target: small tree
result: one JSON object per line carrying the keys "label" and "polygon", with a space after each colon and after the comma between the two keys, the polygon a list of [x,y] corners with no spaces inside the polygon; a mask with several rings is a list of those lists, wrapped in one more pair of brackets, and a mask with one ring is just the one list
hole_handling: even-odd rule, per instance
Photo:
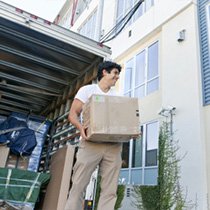
{"label": "small tree", "polygon": [[138,209],[151,210],[171,210],[169,209],[182,210],[185,205],[185,201],[183,198],[182,190],[179,182],[180,176],[180,168],[178,164],[180,160],[177,156],[177,152],[179,148],[177,141],[172,140],[172,136],[171,129],[168,122],[163,122],[163,123],[160,129],[159,138],[158,164],[158,181],[157,186],[135,186],[133,192],[133,196],[135,200],[134,204]]}
{"label": "small tree", "polygon": [[169,210],[173,207],[177,210],[181,210],[184,208],[185,204],[185,200],[183,199],[182,190],[179,182],[180,176],[180,168],[177,164],[181,161],[180,160],[177,156],[177,152],[179,148],[178,146],[178,142],[172,139],[172,135],[170,132],[169,126],[167,122],[163,122],[163,124],[160,129],[159,140],[159,154],[158,161],[159,159],[158,176],[159,200],[158,205],[159,209]]}

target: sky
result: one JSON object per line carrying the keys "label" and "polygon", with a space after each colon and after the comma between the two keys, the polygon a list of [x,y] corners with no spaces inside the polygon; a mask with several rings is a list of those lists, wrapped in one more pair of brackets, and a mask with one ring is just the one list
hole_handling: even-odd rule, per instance
{"label": "sky", "polygon": [[49,21],[53,22],[59,12],[66,0],[1,0],[1,1],[21,9],[25,11],[35,15]]}

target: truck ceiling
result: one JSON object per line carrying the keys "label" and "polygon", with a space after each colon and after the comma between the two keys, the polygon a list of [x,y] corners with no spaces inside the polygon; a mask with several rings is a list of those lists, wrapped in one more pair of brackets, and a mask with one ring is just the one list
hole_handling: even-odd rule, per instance
{"label": "truck ceiling", "polygon": [[78,80],[85,76],[88,71],[92,71],[99,63],[110,56],[111,52],[109,48],[105,46],[101,46],[99,43],[37,17],[15,8],[0,1],[0,90],[0,114],[8,115],[12,111],[27,113],[41,114],[48,115],[47,107],[59,97],[63,97],[64,91],[71,87]]}

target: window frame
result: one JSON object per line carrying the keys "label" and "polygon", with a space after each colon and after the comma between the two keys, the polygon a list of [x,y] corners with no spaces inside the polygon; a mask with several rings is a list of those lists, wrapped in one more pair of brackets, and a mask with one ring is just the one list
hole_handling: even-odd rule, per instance
{"label": "window frame", "polygon": [[[134,56],[128,60],[125,64],[125,71],[124,75],[125,75],[124,79],[123,88],[123,95],[133,97],[143,98],[146,96],[151,95],[149,94],[159,90],[160,86],[159,81],[159,40],[157,40],[153,42],[150,45],[143,49]],[[157,57],[158,62],[157,67],[157,75],[149,79],[148,78],[148,64],[149,54],[148,52],[150,47],[156,44],[157,44],[157,53],[158,59]],[[141,53],[145,52],[144,62],[144,71],[143,69],[144,75],[144,79],[142,83],[138,83],[136,86],[136,80],[137,60],[137,56],[141,54]],[[131,60],[133,64],[131,68],[131,76],[130,74],[131,80],[130,89],[125,90],[126,84],[126,70],[131,67],[128,65]],[[157,89],[156,89],[153,91],[148,93],[148,85],[151,81],[155,81],[153,80],[158,80],[157,83],[158,81]],[[144,86],[143,95],[141,96],[136,96],[135,93],[136,90],[142,86]]]}

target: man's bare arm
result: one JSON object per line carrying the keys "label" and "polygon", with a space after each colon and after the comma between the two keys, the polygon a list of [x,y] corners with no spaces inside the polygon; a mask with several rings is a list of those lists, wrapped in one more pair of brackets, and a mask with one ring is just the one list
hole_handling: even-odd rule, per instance
{"label": "man's bare arm", "polygon": [[74,99],[74,101],[72,103],[69,114],[68,118],[71,123],[79,130],[82,137],[82,138],[86,140],[87,138],[86,133],[85,135],[85,130],[81,123],[80,124],[79,117],[81,113],[82,109],[82,108],[84,104],[83,102],[77,99]]}

